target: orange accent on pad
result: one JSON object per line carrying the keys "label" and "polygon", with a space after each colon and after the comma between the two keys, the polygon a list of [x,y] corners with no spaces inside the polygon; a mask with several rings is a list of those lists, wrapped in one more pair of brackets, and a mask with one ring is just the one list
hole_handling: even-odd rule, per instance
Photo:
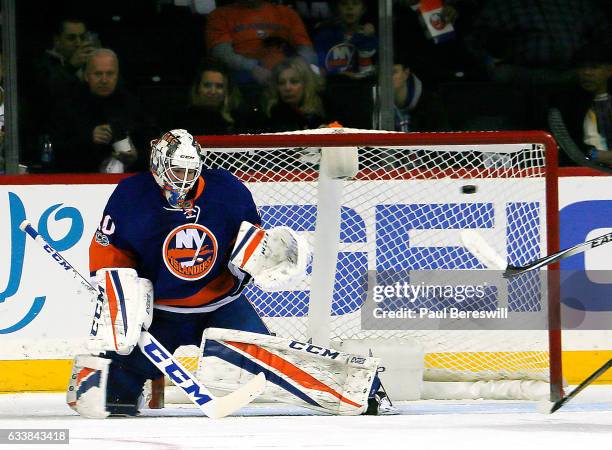
{"label": "orange accent on pad", "polygon": [[265,230],[262,229],[258,230],[253,238],[246,248],[241,266],[242,268],[246,264],[265,235]]}
{"label": "orange accent on pad", "polygon": [[274,368],[290,378],[293,381],[306,388],[326,392],[340,400],[353,406],[358,407],[362,406],[346,398],[339,393],[299,368],[282,358],[254,344],[250,344],[226,341],[228,345],[235,347],[254,357],[256,359],[263,362],[267,365]]}
{"label": "orange accent on pad", "polygon": [[77,376],[77,377],[76,381],[78,385],[84,377],[85,377],[96,370],[89,368],[84,368],[80,370]]}
{"label": "orange accent on pad", "polygon": [[109,272],[106,272],[106,291],[107,299],[109,304],[109,308],[111,319],[113,335],[115,349],[118,349],[116,337],[115,324],[118,311],[118,303],[112,282],[110,278]]}
{"label": "orange accent on pad", "polygon": [[333,121],[327,125],[327,128],[343,128],[343,126],[340,122],[336,121]]}

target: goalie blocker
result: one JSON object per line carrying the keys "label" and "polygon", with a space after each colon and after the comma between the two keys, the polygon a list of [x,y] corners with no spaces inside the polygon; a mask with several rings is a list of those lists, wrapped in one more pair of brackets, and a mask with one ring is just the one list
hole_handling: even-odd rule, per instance
{"label": "goalie blocker", "polygon": [[141,329],[147,330],[151,326],[153,315],[153,287],[151,281],[139,277],[134,269],[128,268],[114,268],[112,269],[101,269],[96,272],[96,283],[103,298],[101,304],[101,311],[96,309],[92,331],[88,344],[89,349],[96,352],[103,351],[114,351],[121,355],[128,355],[137,346],[140,335]]}
{"label": "goalie blocker", "polygon": [[198,363],[197,378],[212,389],[230,393],[260,372],[265,373],[266,385],[261,397],[267,401],[289,403],[332,414],[347,415],[358,415],[366,412],[372,389],[378,389],[377,369],[380,363],[379,358],[359,356],[302,342],[266,335],[241,331],[216,328],[207,328],[204,333],[200,351],[201,358]]}

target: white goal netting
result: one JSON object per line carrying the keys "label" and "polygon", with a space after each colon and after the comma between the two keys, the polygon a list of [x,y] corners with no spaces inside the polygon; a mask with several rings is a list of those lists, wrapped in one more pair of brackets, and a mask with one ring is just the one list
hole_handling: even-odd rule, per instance
{"label": "white goal netting", "polygon": [[[544,133],[513,133],[380,134],[331,129],[321,135],[308,133],[200,138],[206,149],[205,166],[229,170],[249,187],[258,206],[265,229],[285,224],[305,236],[315,252],[307,280],[287,290],[267,293],[251,285],[244,291],[270,329],[279,336],[325,344],[338,340],[368,338],[412,338],[418,340],[425,350],[426,379],[444,380],[549,379],[551,356],[547,323],[532,330],[492,330],[470,325],[457,329],[432,329],[431,320],[421,329],[413,323],[376,321],[361,314],[373,284],[390,284],[398,280],[409,280],[416,271],[479,271],[486,267],[461,244],[460,230],[476,229],[509,264],[524,264],[550,251],[546,231],[557,222],[549,204],[556,160],[550,158],[551,144]],[[538,278],[491,291],[474,307],[487,310],[503,307],[526,318],[547,315],[549,299]],[[411,307],[441,310],[456,298],[422,297]],[[195,369],[194,350],[179,349],[179,356],[188,356],[187,364]],[[392,298],[386,308],[394,309]]]}

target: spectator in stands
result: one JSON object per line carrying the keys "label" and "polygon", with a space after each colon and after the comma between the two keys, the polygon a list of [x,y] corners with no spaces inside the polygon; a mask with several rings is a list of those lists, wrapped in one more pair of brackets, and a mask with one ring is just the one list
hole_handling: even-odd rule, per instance
{"label": "spectator in stands", "polygon": [[363,78],[375,74],[375,67],[373,59],[378,47],[378,42],[375,32],[375,27],[370,23],[361,23],[366,10],[365,0],[339,0],[335,5],[333,18],[329,21],[320,25],[314,35],[313,40],[318,56],[318,65],[324,75],[339,75],[351,78]]}
{"label": "spectator in stands", "polygon": [[342,0],[332,3],[333,19],[318,25],[313,37],[319,60],[319,67],[326,80],[326,113],[347,127],[360,128],[371,128],[375,101],[373,94],[376,82],[374,58],[376,54],[378,44],[374,26],[366,18],[366,0]]}
{"label": "spectator in stands", "polygon": [[556,100],[556,106],[560,109],[570,135],[579,145],[590,159],[596,162],[612,166],[612,92],[611,88],[612,74],[612,44],[598,43],[586,47],[577,52],[575,59],[579,82],[579,92],[569,90],[563,93],[563,97]]}
{"label": "spectator in stands", "polygon": [[270,85],[265,93],[263,109],[268,119],[267,131],[290,131],[317,128],[326,123],[326,117],[322,99],[320,95],[323,88],[323,81],[304,60],[298,57],[294,57],[285,60],[273,68]]}
{"label": "spectator in stands", "polygon": [[593,160],[606,162],[608,165],[612,165],[612,91],[609,84],[612,79],[612,48],[608,47],[604,51],[601,47],[578,55],[580,63],[578,74],[580,87],[592,95],[592,102],[586,114],[584,125],[584,143],[602,153],[599,157],[596,152],[591,155]]}
{"label": "spectator in stands", "polygon": [[232,70],[236,81],[241,84],[256,83],[264,86],[270,77],[270,70],[288,55],[299,55],[312,64],[316,63],[316,56],[304,25],[297,13],[288,7],[261,0],[238,0],[229,5],[217,8],[209,15],[206,30],[207,47],[211,56],[220,61]]}
{"label": "spectator in stands", "polygon": [[490,0],[483,3],[483,7],[473,24],[473,30],[468,39],[472,51],[480,63],[485,66],[492,80],[505,83],[513,83],[526,86],[570,84],[575,81],[575,72],[571,64],[576,51],[590,42],[596,42],[603,37],[608,26],[605,17],[590,0],[558,0],[554,1],[524,0],[519,2],[503,0]]}
{"label": "spectator in stands", "polygon": [[148,156],[144,150],[151,139],[158,134],[152,122],[142,110],[137,100],[119,84],[119,63],[116,55],[111,49],[96,49],[88,58],[84,74],[85,82],[72,95],[65,98],[58,104],[52,115],[51,138],[55,149],[56,171],[67,172],[123,172],[127,170],[140,170],[146,167]]}
{"label": "spectator in stands", "polygon": [[41,90],[44,96],[63,96],[67,90],[72,89],[80,83],[79,72],[83,67],[94,49],[94,44],[88,37],[87,27],[82,20],[74,18],[67,18],[59,21],[53,36],[53,48],[45,52],[35,64],[36,87]]}
{"label": "spectator in stands", "polygon": [[[420,0],[395,0],[393,14],[394,54],[411,60],[411,67],[428,85],[457,79],[470,78],[478,76],[465,45],[464,38],[465,33],[470,29],[473,17],[478,8],[478,0],[441,0],[442,8],[439,14],[422,11]],[[433,39],[430,30],[445,30],[448,23],[452,27],[452,31],[440,35]],[[438,18],[437,22],[433,22],[433,17]],[[424,19],[428,17],[429,26]]]}
{"label": "spectator in stands", "polygon": [[[190,91],[190,102],[189,106],[183,115],[172,128],[180,128],[189,130],[193,135],[223,135],[244,132],[247,125],[246,112],[241,109],[240,93],[237,87],[232,86],[226,69],[221,65],[211,61],[206,61],[198,70]],[[252,120],[248,120],[248,126],[256,127]]]}
{"label": "spectator in stands", "polygon": [[28,90],[20,94],[26,96],[20,107],[20,114],[23,118],[24,127],[22,131],[23,137],[22,143],[23,147],[22,155],[26,163],[33,165],[37,165],[39,156],[39,141],[41,136],[49,133],[50,112],[56,105],[78,88],[81,83],[82,70],[87,59],[94,49],[93,44],[89,38],[86,24],[79,18],[66,17],[59,20],[53,34],[53,46],[37,59],[33,63],[30,70],[21,74],[24,78],[22,84],[28,86]]}
{"label": "spectator in stands", "polygon": [[404,132],[425,131],[447,131],[449,127],[447,113],[442,102],[435,93],[424,87],[423,83],[411,70],[409,65],[401,55],[396,55],[396,63],[393,67],[392,81],[394,93],[394,106],[395,130]]}
{"label": "spectator in stands", "polygon": [[329,21],[332,17],[332,4],[335,3],[331,1],[309,0],[284,0],[286,1],[279,2],[287,5],[296,10],[305,24],[309,33],[315,30],[317,25],[322,22]]}

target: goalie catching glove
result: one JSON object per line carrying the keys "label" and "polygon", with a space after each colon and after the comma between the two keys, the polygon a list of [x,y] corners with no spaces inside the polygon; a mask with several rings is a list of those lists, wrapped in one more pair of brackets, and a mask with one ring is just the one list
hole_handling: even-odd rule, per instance
{"label": "goalie catching glove", "polygon": [[97,303],[92,332],[88,346],[91,351],[114,351],[121,355],[130,354],[138,342],[142,329],[147,329],[151,325],[153,310],[153,287],[151,281],[139,277],[134,269],[126,268],[115,268],[111,269],[101,269],[96,272],[96,279],[100,296]]}
{"label": "goalie catching glove", "polygon": [[265,230],[248,222],[242,222],[236,242],[231,254],[230,263],[252,276],[256,285],[265,290],[274,290],[289,286],[302,280],[306,274],[306,269],[312,257],[306,240],[290,228],[284,226],[276,227],[269,230]]}

